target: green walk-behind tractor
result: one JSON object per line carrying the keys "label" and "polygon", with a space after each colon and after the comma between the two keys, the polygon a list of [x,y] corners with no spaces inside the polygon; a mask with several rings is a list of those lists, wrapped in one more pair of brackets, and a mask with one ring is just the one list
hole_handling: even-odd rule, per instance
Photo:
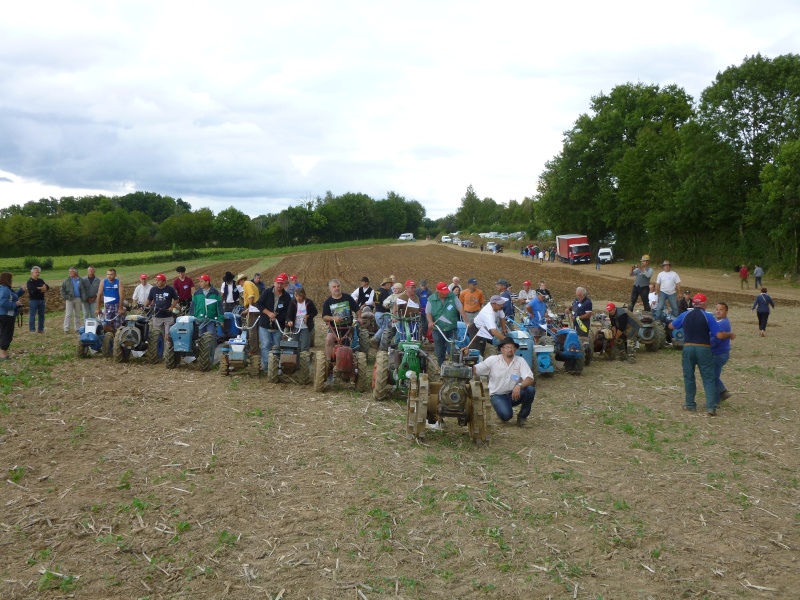
{"label": "green walk-behind tractor", "polygon": [[450,345],[452,357],[441,365],[439,381],[431,381],[426,372],[418,376],[412,371],[409,377],[407,409],[407,434],[409,438],[423,439],[428,428],[441,429],[444,417],[454,417],[460,426],[467,426],[470,437],[473,442],[487,443],[490,438],[488,419],[490,407],[487,380],[473,376],[473,366],[482,359],[477,351],[465,355],[456,349],[456,335],[452,331],[450,336],[439,330]]}
{"label": "green walk-behind tractor", "polygon": [[373,399],[377,401],[386,399],[393,392],[408,388],[411,372],[418,376],[426,372],[431,380],[438,378],[438,367],[435,357],[428,355],[422,348],[422,343],[420,339],[420,315],[410,317],[393,316],[392,326],[396,333],[393,337],[388,350],[377,352],[373,369],[372,388]]}

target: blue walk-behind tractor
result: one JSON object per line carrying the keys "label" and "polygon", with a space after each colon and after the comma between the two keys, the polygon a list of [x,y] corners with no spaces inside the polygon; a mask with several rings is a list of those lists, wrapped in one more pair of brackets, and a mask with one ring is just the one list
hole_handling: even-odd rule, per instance
{"label": "blue walk-behind tractor", "polygon": [[[515,321],[509,317],[505,318],[509,325],[515,325],[516,329],[509,329],[508,336],[515,340],[518,345],[517,354],[525,359],[534,374],[535,384],[539,375],[550,376],[555,372],[555,353],[556,349],[550,338],[543,335],[539,343],[535,343],[534,334],[539,334],[543,331],[528,317],[522,317],[522,321]],[[522,311],[518,310],[518,316]]]}
{"label": "blue walk-behind tractor", "polygon": [[221,344],[220,366],[219,373],[224,377],[239,369],[259,376],[261,369],[260,353],[251,354],[249,337],[254,329],[258,326],[258,318],[250,327],[242,320],[243,312],[238,307],[231,313],[225,312],[226,326],[230,318],[230,326],[225,328],[231,337]]}
{"label": "blue walk-behind tractor", "polygon": [[209,321],[201,321],[193,316],[186,315],[178,317],[175,324],[170,327],[164,350],[164,357],[166,368],[172,369],[177,367],[182,358],[193,357],[201,371],[209,371],[213,365],[216,346],[214,334],[207,332],[200,334],[200,329]]}
{"label": "blue walk-behind tractor", "polygon": [[106,358],[111,357],[114,334],[109,325],[110,333],[105,333],[106,326],[101,319],[87,318],[82,326],[79,330],[79,336],[76,348],[76,356],[81,359],[97,353]]}

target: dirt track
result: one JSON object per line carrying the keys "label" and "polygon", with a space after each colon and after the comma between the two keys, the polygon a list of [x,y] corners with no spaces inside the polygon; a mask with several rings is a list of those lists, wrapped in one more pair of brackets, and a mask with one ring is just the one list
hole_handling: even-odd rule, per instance
{"label": "dirt track", "polygon": [[[635,364],[596,361],[579,378],[560,374],[541,383],[527,429],[494,424],[490,447],[473,446],[453,421],[419,445],[404,439],[404,401],[378,403],[344,388],[322,394],[288,384],[272,385],[245,376],[229,378],[190,369],[67,359],[75,340],[51,326],[43,337],[19,332],[11,350],[17,358],[0,366],[6,392],[0,401],[0,455],[4,456],[3,515],[0,519],[0,597],[153,598],[357,598],[356,588],[367,598],[600,598],[752,597],[793,598],[800,582],[796,562],[799,539],[798,346],[792,330],[800,309],[788,305],[794,290],[774,289],[778,305],[765,338],[758,338],[748,299],[719,274],[686,272],[689,285],[731,301],[733,327],[739,334],[724,378],[734,395],[714,419],[682,412],[680,354],[669,349],[655,354],[640,352]],[[289,256],[264,276],[296,272],[320,304],[327,278],[337,276],[352,290],[362,275],[443,279],[476,276],[485,292],[500,275],[516,283],[543,275],[557,298],[570,300],[576,285],[585,285],[596,303],[627,298],[630,280],[608,277],[621,264],[594,274],[594,266],[533,265],[520,259],[424,244]],[[42,575],[43,568],[79,579]]]}

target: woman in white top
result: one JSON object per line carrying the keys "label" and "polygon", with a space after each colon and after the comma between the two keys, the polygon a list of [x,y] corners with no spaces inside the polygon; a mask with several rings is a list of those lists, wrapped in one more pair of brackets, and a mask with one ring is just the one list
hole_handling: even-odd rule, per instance
{"label": "woman in white top", "polygon": [[295,290],[295,295],[289,306],[286,321],[286,327],[295,332],[293,336],[299,343],[301,352],[309,350],[311,337],[314,335],[314,319],[319,312],[313,302],[307,298],[305,288],[298,286]]}

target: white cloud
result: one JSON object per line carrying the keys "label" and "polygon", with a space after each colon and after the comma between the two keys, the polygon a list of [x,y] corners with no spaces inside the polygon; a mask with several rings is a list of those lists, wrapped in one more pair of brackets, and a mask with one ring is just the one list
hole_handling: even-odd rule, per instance
{"label": "white cloud", "polygon": [[589,105],[590,97],[627,81],[681,85],[696,99],[718,72],[759,51],[772,57],[798,48],[800,5],[768,0],[755,9],[751,2],[601,3],[583,1],[543,5],[531,2],[407,2],[397,6],[373,2],[83,2],[16,3],[7,7],[0,25],[0,168],[11,181],[0,184],[0,205],[65,194],[146,190],[184,198],[196,208],[206,205],[217,211],[232,204],[255,216],[320,194],[359,191],[380,199],[389,190],[422,202],[434,218],[455,210],[468,184],[499,201],[533,195],[543,164],[560,150],[562,134]]}

